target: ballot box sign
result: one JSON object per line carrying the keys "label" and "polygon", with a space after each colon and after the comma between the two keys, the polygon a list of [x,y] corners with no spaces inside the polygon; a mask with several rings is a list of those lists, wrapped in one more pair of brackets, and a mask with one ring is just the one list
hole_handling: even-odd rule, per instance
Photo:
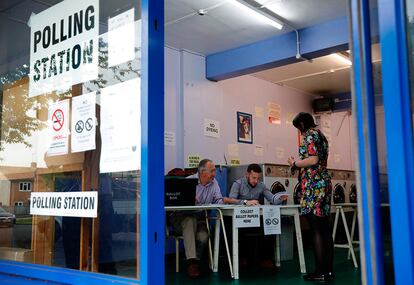
{"label": "ballot box sign", "polygon": [[98,200],[98,195],[97,191],[87,191],[83,192],[32,192],[30,199],[30,215],[52,216],[75,217],[97,218]]}
{"label": "ballot box sign", "polygon": [[29,22],[30,30],[30,62],[29,97],[33,97],[39,95],[49,93],[53,91],[65,91],[73,85],[95,79],[98,75],[98,47],[99,25],[99,0],[72,0],[70,1],[63,1],[45,10],[38,14],[33,14],[30,18]]}
{"label": "ballot box sign", "polygon": [[264,234],[266,235],[270,235],[281,234],[281,222],[280,211],[280,207],[270,206],[264,206],[263,209],[263,216]]}
{"label": "ballot box sign", "polygon": [[233,222],[237,228],[256,227],[260,227],[260,208],[258,207],[238,207],[234,209],[234,211]]}

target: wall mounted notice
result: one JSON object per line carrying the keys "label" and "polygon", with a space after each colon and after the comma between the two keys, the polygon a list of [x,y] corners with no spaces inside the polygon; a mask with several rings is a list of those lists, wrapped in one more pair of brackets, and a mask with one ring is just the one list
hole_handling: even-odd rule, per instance
{"label": "wall mounted notice", "polygon": [[102,145],[100,165],[100,172],[103,173],[139,170],[141,166],[141,111],[140,78],[130,80],[101,89],[101,131]]}
{"label": "wall mounted notice", "polygon": [[259,145],[255,145],[254,154],[256,156],[264,156],[264,147]]}
{"label": "wall mounted notice", "polygon": [[95,149],[95,137],[96,131],[95,122],[96,116],[95,112],[96,96],[96,92],[93,92],[72,98],[72,106],[71,131],[71,153],[80,152]]}
{"label": "wall mounted notice", "polygon": [[165,131],[164,134],[164,144],[167,145],[171,146],[175,146],[176,144],[175,132],[171,132]]}
{"label": "wall mounted notice", "polygon": [[264,118],[264,108],[257,106],[255,106],[255,116],[258,118]]}
{"label": "wall mounted notice", "polygon": [[228,144],[227,149],[229,156],[231,156],[235,157],[239,156],[239,148],[238,144]]}
{"label": "wall mounted notice", "polygon": [[68,154],[69,121],[69,99],[57,102],[49,104],[48,115],[48,133],[49,147],[47,153],[48,156]]}
{"label": "wall mounted notice", "polygon": [[200,155],[194,154],[190,155],[188,155],[188,159],[187,164],[189,168],[193,168],[198,167],[200,160],[201,160]]}
{"label": "wall mounted notice", "polygon": [[204,135],[210,137],[219,138],[220,136],[220,122],[218,121],[213,120],[209,119],[204,119]]}
{"label": "wall mounted notice", "polygon": [[282,159],[280,158],[284,158],[285,154],[284,155],[285,149],[280,147],[276,147],[275,149],[276,157]]}
{"label": "wall mounted notice", "polygon": [[281,234],[281,226],[280,209],[279,207],[271,206],[264,206],[263,209],[263,216],[264,234],[267,235]]}
{"label": "wall mounted notice", "polygon": [[240,162],[240,158],[238,157],[231,157],[230,160],[230,164],[233,166],[242,164]]}
{"label": "wall mounted notice", "polygon": [[86,191],[84,192],[32,192],[30,200],[30,215],[56,216],[73,217],[80,217],[95,218],[97,217],[98,201],[98,191]]}
{"label": "wall mounted notice", "polygon": [[70,1],[63,1],[30,18],[31,35],[30,54],[30,74],[29,97],[36,96],[42,94],[49,93],[55,90],[65,90],[73,85],[94,79],[98,76],[98,47],[99,25],[99,0],[72,0]]}
{"label": "wall mounted notice", "polygon": [[[134,12],[134,8],[133,8],[109,19],[108,22],[108,66],[110,67],[135,59],[135,35]],[[138,27],[139,35],[141,30],[141,24]],[[139,20],[139,25],[141,22]]]}
{"label": "wall mounted notice", "polygon": [[260,227],[260,208],[258,207],[238,207],[234,209],[234,211],[233,222],[237,228],[254,227]]}
{"label": "wall mounted notice", "polygon": [[281,123],[281,106],[278,104],[270,102],[268,102],[268,122],[271,124],[280,125]]}

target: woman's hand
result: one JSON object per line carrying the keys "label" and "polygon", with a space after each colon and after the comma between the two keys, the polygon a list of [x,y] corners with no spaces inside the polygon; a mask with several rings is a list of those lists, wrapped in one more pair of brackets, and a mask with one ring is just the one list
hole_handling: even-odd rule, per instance
{"label": "woman's hand", "polygon": [[295,161],[294,157],[292,156],[288,158],[288,163],[290,166],[294,166],[293,165]]}

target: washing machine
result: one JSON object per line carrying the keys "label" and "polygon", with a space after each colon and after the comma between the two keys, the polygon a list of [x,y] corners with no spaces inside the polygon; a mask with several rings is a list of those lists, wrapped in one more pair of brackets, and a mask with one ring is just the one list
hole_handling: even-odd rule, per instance
{"label": "washing machine", "polygon": [[[331,204],[332,206],[338,204],[349,203],[349,193],[350,187],[352,183],[348,178],[348,172],[343,170],[329,170],[331,176],[332,188]],[[331,212],[335,212],[335,207],[331,207]],[[346,212],[349,209],[345,209]]]}
{"label": "washing machine", "polygon": [[[262,165],[263,175],[263,181],[267,188],[274,194],[281,192],[286,191],[290,194],[288,200],[282,203],[285,204],[293,204],[293,188],[291,180],[289,176],[290,167],[286,165],[264,164]],[[270,204],[266,199],[263,203]]]}

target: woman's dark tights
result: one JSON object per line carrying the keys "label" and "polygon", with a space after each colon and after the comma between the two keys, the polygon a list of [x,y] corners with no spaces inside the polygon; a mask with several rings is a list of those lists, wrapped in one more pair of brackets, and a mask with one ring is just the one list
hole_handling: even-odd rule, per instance
{"label": "woman's dark tights", "polygon": [[329,272],[333,272],[333,249],[334,249],[332,236],[331,231],[329,225],[329,217],[318,217],[311,213],[311,214],[306,215],[308,221],[311,228],[313,239],[313,243],[315,259],[315,264],[316,268],[315,273],[320,274],[324,274]]}

